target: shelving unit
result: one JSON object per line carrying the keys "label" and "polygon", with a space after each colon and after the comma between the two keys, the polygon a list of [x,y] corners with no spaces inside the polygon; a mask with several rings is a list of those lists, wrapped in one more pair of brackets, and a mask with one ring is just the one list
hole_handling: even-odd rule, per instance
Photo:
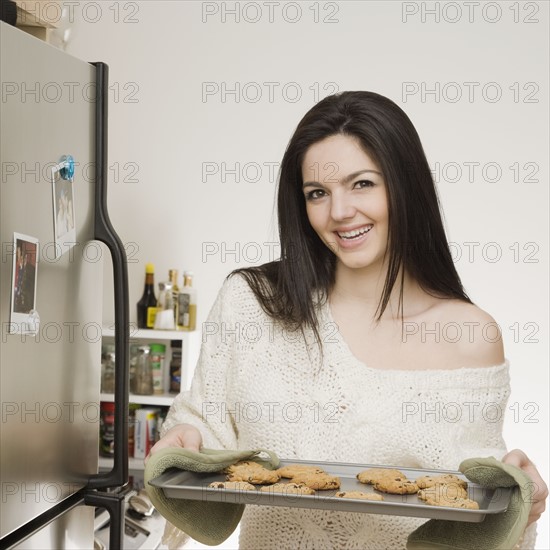
{"label": "shelving unit", "polygon": [[[188,389],[199,348],[199,337],[197,332],[192,332],[173,330],[160,330],[138,329],[134,326],[130,326],[130,344],[166,343],[163,380],[165,393],[160,395],[143,395],[129,394],[129,403],[150,406],[169,407],[177,394],[168,392],[169,386],[169,368],[171,357],[170,340],[181,340],[182,344],[181,390]],[[129,462],[129,472],[139,475],[143,473],[144,468],[143,459],[130,457]],[[113,327],[102,327],[102,336],[107,343],[113,342],[114,334]],[[112,458],[99,456],[99,469],[110,469],[112,465]],[[110,393],[100,393],[100,402],[114,402],[114,395]]]}

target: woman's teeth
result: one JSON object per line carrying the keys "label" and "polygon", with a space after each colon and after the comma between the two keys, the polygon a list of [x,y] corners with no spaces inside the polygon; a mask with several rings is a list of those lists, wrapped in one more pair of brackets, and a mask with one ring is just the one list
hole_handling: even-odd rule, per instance
{"label": "woman's teeth", "polygon": [[362,235],[368,232],[372,229],[373,225],[370,225],[370,226],[355,230],[346,232],[337,232],[338,236],[344,239],[352,239]]}

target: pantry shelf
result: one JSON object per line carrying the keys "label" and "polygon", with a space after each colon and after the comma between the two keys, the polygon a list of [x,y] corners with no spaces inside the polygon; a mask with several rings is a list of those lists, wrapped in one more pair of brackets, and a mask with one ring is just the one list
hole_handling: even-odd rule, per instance
{"label": "pantry shelf", "polygon": [[[171,406],[176,394],[172,393],[167,393],[160,395],[141,395],[129,394],[129,403],[158,406]],[[114,402],[114,395],[109,393],[100,393],[100,401],[105,402]]]}
{"label": "pantry shelf", "polygon": [[[134,339],[155,340],[155,339],[162,340],[185,340],[191,337],[193,333],[187,331],[177,330],[164,330],[142,329],[138,329],[133,326],[130,326],[129,333],[130,340]],[[102,327],[102,336],[114,337],[114,329],[110,327]]]}

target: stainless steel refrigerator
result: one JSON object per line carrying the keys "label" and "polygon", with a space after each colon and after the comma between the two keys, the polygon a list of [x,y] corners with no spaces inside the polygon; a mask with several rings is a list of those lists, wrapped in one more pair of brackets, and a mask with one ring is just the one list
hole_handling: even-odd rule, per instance
{"label": "stainless steel refrigerator", "polygon": [[[127,417],[128,403],[128,301],[126,256],[121,242],[111,224],[106,207],[108,165],[107,136],[108,67],[102,63],[86,63],[0,21],[0,46],[1,100],[0,104],[1,230],[2,253],[0,285],[1,331],[0,374],[2,407],[0,457],[2,498],[1,502],[0,543],[1,548],[94,548],[94,507],[106,508],[111,515],[110,548],[122,547],[124,498],[116,491],[128,481]],[[102,284],[115,284],[115,451],[113,471],[98,474],[102,304]],[[103,282],[103,261],[113,261],[114,281]]]}

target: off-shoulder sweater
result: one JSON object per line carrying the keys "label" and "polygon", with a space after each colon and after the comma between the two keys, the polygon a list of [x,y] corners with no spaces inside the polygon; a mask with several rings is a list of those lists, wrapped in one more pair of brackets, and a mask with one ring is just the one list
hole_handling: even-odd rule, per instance
{"label": "off-shoulder sweater", "polygon": [[[287,331],[265,313],[246,281],[238,274],[225,281],[203,327],[201,351],[190,389],[176,397],[163,426],[163,434],[178,423],[192,424],[202,433],[204,447],[234,449],[271,449],[284,459],[390,465],[426,469],[456,469],[464,458],[486,456],[501,457],[507,452],[502,435],[503,420],[510,391],[509,362],[491,367],[448,370],[385,370],[371,368],[355,358],[339,333],[326,302],[317,309],[323,350],[316,344],[312,331]],[[405,549],[407,536],[426,519],[383,515],[247,505],[241,522],[239,544],[242,549],[349,549],[374,550]],[[533,548],[537,530],[533,526],[526,531],[521,548]]]}

